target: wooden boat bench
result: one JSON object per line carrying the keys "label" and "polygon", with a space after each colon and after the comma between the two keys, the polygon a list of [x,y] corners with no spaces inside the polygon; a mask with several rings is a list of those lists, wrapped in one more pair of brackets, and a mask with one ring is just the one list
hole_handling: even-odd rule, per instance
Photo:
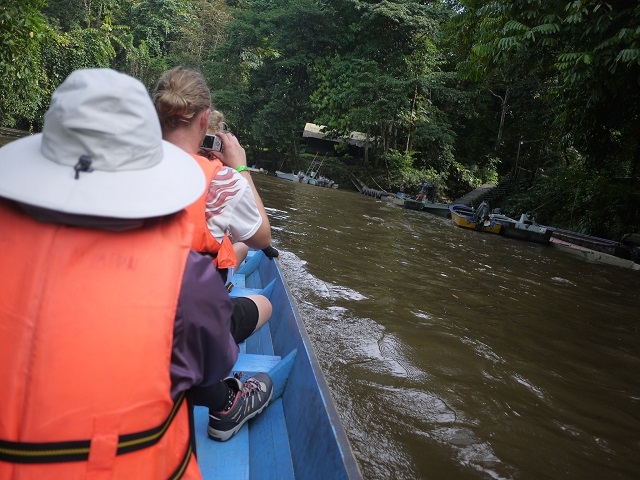
{"label": "wooden boat bench", "polygon": [[[270,479],[295,479],[281,397],[297,351],[292,352],[283,359],[279,356],[273,355],[273,347],[269,328],[263,327],[240,345],[240,354],[233,368],[233,372],[243,372],[250,375],[259,372],[269,372],[274,382],[274,391],[271,403],[262,413],[253,419],[229,440],[225,442],[218,442],[210,439],[207,434],[208,418],[208,409],[204,407],[195,407],[194,414],[196,445],[196,456],[203,472],[215,472],[215,476],[203,478],[232,478],[236,480],[253,478]],[[269,297],[274,283],[258,289],[251,277],[259,262],[259,255],[249,256],[233,277],[233,288],[230,293],[232,297],[258,293]],[[261,455],[256,455],[251,453],[253,445],[260,445]]]}

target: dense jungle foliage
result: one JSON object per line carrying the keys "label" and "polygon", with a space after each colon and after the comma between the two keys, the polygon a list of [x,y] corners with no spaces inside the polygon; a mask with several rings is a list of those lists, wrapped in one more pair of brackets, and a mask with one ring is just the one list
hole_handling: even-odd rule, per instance
{"label": "dense jungle foliage", "polygon": [[322,125],[333,139],[359,131],[367,138],[363,147],[355,150],[338,143],[320,155],[327,156],[322,173],[347,186],[350,172],[387,190],[415,193],[421,180],[435,182],[442,200],[451,200],[482,183],[499,181],[510,187],[491,206],[516,213],[531,211],[539,222],[611,238],[640,229],[640,4],[636,1],[560,0],[39,0],[0,0],[0,125],[38,131],[52,92],[72,70],[83,67],[112,67],[141,79],[151,89],[164,70],[180,64],[203,71],[213,92],[215,107],[224,112],[230,126],[246,147],[250,162],[271,170],[304,170],[313,156],[301,133],[307,121]]}

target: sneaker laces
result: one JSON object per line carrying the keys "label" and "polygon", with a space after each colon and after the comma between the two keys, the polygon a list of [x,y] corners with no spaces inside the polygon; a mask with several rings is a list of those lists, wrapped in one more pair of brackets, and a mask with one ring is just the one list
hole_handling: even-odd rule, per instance
{"label": "sneaker laces", "polygon": [[253,378],[249,378],[244,384],[241,394],[244,397],[248,396],[253,392],[257,391],[261,391],[261,387],[260,382]]}
{"label": "sneaker laces", "polygon": [[242,397],[248,397],[252,392],[261,391],[261,386],[259,381],[252,377],[250,377],[243,381],[242,378],[248,376],[243,372],[234,372],[234,378],[235,378],[243,382],[243,389],[239,392]]}

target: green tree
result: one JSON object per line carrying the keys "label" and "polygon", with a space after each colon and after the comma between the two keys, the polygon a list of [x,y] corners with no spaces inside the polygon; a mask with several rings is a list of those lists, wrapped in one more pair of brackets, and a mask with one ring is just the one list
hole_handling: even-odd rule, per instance
{"label": "green tree", "polygon": [[211,60],[216,50],[225,40],[224,29],[231,19],[229,12],[224,0],[190,0],[191,6],[191,17],[185,17],[185,22],[182,26],[180,36],[171,43],[171,56],[178,63],[185,65],[202,67],[206,62]]}
{"label": "green tree", "polygon": [[566,146],[574,146],[589,158],[592,165],[600,165],[616,156],[616,162],[627,163],[635,172],[640,151],[639,108],[640,90],[637,79],[640,74],[640,6],[635,2],[610,3],[599,1],[548,2],[528,0],[499,1],[488,4],[474,1],[462,2],[465,7],[464,20],[471,25],[471,33],[467,41],[473,44],[468,61],[462,67],[468,77],[488,77],[509,70],[513,78],[535,78],[539,80],[537,92],[555,106],[555,119]]}
{"label": "green tree", "polygon": [[125,57],[132,49],[128,26],[116,23],[122,2],[118,0],[110,0],[87,2],[82,2],[67,0],[51,0],[45,10],[51,33],[40,45],[41,69],[44,79],[42,83],[43,90],[46,94],[46,100],[41,104],[32,122],[39,124],[47,108],[50,95],[61,82],[73,71],[80,68],[116,68],[123,71],[128,71],[118,61],[118,55]]}
{"label": "green tree", "polygon": [[312,118],[308,99],[312,90],[309,67],[320,54],[332,43],[333,13],[325,4],[312,0],[281,0],[270,2],[256,0],[246,2],[232,11],[233,19],[225,30],[226,42],[218,47],[204,67],[209,83],[213,90],[215,105],[225,113],[233,130],[240,133],[243,139],[254,151],[252,155],[257,156],[259,152],[269,151],[278,159],[280,167],[285,156],[295,159],[298,154],[304,126]]}
{"label": "green tree", "polygon": [[[513,91],[518,107],[517,116],[530,119],[544,119],[538,123],[544,127],[539,138],[550,139],[553,145],[549,158],[561,158],[568,164],[574,157],[566,154],[573,148],[578,152],[576,158],[587,166],[587,173],[598,179],[601,191],[616,194],[589,195],[591,207],[601,211],[603,215],[622,215],[608,207],[614,204],[627,204],[637,190],[637,172],[640,159],[640,84],[640,7],[637,2],[557,1],[548,2],[535,0],[498,1],[489,3],[463,0],[463,24],[467,26],[466,41],[470,46],[468,60],[461,68],[468,78],[486,79],[507,73],[514,84],[535,86]],[[632,207],[624,213],[628,225],[638,225],[640,216],[637,207]],[[612,177],[628,177],[626,192],[615,184],[603,180]],[[611,196],[622,195],[618,201],[612,202]],[[589,178],[581,183],[594,185]],[[594,228],[592,222],[583,228]],[[546,114],[540,105],[547,107]]]}
{"label": "green tree", "polygon": [[[41,46],[42,68],[47,77],[43,85],[49,97],[58,85],[73,71],[80,68],[110,68],[116,53],[111,27],[106,23],[100,28],[93,28],[75,29],[68,32],[54,32]],[[40,113],[43,114],[48,105],[44,105]]]}
{"label": "green tree", "polygon": [[100,28],[108,17],[120,8],[123,0],[47,0],[43,13],[49,18],[53,20],[52,26],[55,26],[66,32],[86,28]]}
{"label": "green tree", "polygon": [[152,57],[165,57],[169,55],[172,42],[178,41],[183,34],[184,25],[190,25],[193,17],[192,4],[187,0],[139,0],[132,2],[127,13],[134,40],[134,45],[138,46],[142,43],[146,44]]}
{"label": "green tree", "polygon": [[10,126],[18,125],[24,128],[30,128],[29,119],[34,117],[46,93],[42,86],[44,78],[41,66],[40,46],[51,34],[40,11],[46,0],[25,0],[2,5],[0,12],[0,36],[2,44],[0,51],[0,124]]}
{"label": "green tree", "polygon": [[441,69],[442,55],[436,44],[439,39],[439,24],[449,14],[447,5],[440,2],[425,3],[407,0],[394,2],[347,2],[338,3],[341,14],[341,25],[339,41],[335,52],[318,61],[314,70],[318,86],[311,98],[319,121],[331,130],[344,135],[353,130],[363,131],[382,155],[390,149],[416,152],[421,165],[428,166],[452,142],[453,132],[449,127],[440,107],[455,93],[447,86],[451,78]]}

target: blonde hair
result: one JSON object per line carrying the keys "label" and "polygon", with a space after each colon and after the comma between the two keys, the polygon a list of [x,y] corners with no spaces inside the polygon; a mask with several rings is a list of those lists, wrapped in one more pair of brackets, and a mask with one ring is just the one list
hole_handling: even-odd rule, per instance
{"label": "blonde hair", "polygon": [[210,114],[209,122],[207,132],[209,134],[216,134],[223,131],[227,131],[227,126],[225,122],[224,115],[223,113],[217,110],[212,110]]}
{"label": "blonde hair", "polygon": [[201,73],[181,67],[176,67],[165,72],[156,84],[153,94],[153,101],[156,108],[163,132],[167,130],[173,130],[191,122],[197,114],[206,109],[211,107],[211,94],[204,78]]}

